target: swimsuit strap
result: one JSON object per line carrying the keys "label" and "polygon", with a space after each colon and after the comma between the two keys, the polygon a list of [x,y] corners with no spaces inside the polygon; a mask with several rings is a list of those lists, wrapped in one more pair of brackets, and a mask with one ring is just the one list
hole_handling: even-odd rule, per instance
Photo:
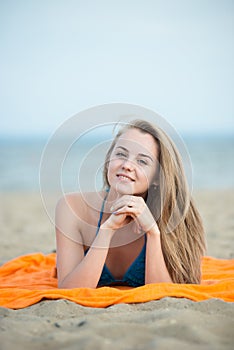
{"label": "swimsuit strap", "polygon": [[97,227],[96,234],[96,236],[99,231],[100,225],[101,227],[101,223],[103,216],[104,208],[107,197],[109,192],[109,188],[106,189],[106,194],[103,200],[101,209],[99,218]]}

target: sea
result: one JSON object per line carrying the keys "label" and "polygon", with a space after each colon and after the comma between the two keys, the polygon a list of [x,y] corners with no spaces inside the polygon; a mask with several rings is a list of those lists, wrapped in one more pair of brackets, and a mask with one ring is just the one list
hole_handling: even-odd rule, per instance
{"label": "sea", "polygon": [[[57,140],[54,144],[50,139],[45,136],[24,137],[0,136],[0,192],[9,192],[26,191],[30,192],[45,191],[58,191],[60,186],[64,192],[86,190],[97,190],[102,188],[102,173],[105,155],[111,141],[94,136],[82,140],[78,143],[70,140]],[[187,175],[190,179],[191,186],[194,190],[207,189],[227,189],[234,188],[234,135],[207,135],[201,134],[197,135],[181,135],[187,155],[186,157],[187,165]]]}

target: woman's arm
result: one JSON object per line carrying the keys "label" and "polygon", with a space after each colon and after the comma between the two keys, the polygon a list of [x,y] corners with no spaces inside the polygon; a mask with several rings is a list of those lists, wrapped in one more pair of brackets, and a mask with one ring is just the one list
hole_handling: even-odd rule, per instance
{"label": "woman's arm", "polygon": [[160,232],[156,223],[147,233],[146,257],[145,268],[145,284],[156,283],[166,282],[171,283],[172,281],[167,269],[163,255],[161,245],[161,241]]}
{"label": "woman's arm", "polygon": [[101,229],[95,239],[87,254],[84,255],[83,247],[79,244],[72,241],[66,237],[58,230],[56,231],[57,239],[57,258],[58,280],[58,284],[59,288],[96,288],[103,269],[109,248],[111,237],[105,230]]}
{"label": "woman's arm", "polygon": [[168,282],[172,282],[165,263],[162,251],[161,245],[160,232],[158,228],[157,224],[143,198],[135,196],[124,195],[123,197],[116,201],[113,207],[113,211],[116,216],[125,214],[131,216],[132,218],[137,224],[147,235],[146,259],[145,268],[145,284],[153,283]]}
{"label": "woman's arm", "polygon": [[79,232],[79,220],[72,209],[72,202],[71,198],[67,197],[60,200],[56,209],[56,229],[57,251],[57,261],[58,283],[58,288],[78,288],[83,287],[92,288],[96,288],[101,275],[102,271],[107,255],[113,233],[113,230],[100,227],[99,233],[94,240],[87,254],[85,256],[82,242],[82,238]]}

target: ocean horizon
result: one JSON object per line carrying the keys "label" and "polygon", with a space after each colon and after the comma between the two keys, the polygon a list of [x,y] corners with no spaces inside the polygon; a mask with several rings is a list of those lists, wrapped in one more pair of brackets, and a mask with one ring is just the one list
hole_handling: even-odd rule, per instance
{"label": "ocean horizon", "polygon": [[[39,176],[45,183],[42,185],[48,190],[53,191],[55,185],[61,182],[64,192],[76,191],[80,189],[89,190],[89,178],[92,183],[91,190],[95,187],[97,189],[102,188],[102,166],[104,161],[106,149],[108,145],[103,143],[103,138],[89,137],[85,139],[78,144],[73,143],[65,153],[63,148],[61,152],[67,156],[63,160],[61,172],[54,175],[53,163],[60,150],[60,143],[54,149],[54,154],[52,149],[48,155],[51,159],[47,160],[48,168],[40,169],[43,152],[46,148],[49,138],[45,135],[24,136],[20,135],[14,136],[0,135],[0,192],[28,191],[40,191]],[[186,148],[191,162],[192,170],[192,186],[194,190],[205,189],[223,189],[234,188],[234,164],[233,160],[234,144],[234,134],[185,134],[181,136]],[[81,188],[77,184],[77,179],[81,173]],[[97,169],[93,180],[93,169]],[[95,144],[99,144],[99,148],[95,148]],[[61,178],[56,180],[53,176]],[[43,176],[39,173],[43,171]]]}

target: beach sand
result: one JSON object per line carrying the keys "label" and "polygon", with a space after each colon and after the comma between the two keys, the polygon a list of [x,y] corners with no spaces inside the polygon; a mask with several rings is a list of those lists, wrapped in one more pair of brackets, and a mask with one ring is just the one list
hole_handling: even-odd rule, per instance
{"label": "beach sand", "polygon": [[[65,300],[50,301],[46,300],[25,309],[15,310],[0,308],[0,349],[5,350],[16,348],[25,350],[32,349],[124,349],[169,349],[173,348],[184,349],[233,349],[234,339],[234,303],[226,303],[221,300],[213,299],[202,302],[193,302],[187,299],[165,298],[160,300],[139,304],[125,304],[115,305],[105,309],[87,308]],[[1,193],[1,204],[0,217],[1,225],[0,248],[0,262],[3,263],[19,255],[37,252],[49,253],[55,249],[55,241],[54,228],[43,207],[39,193]],[[206,231],[207,243],[207,255],[225,259],[234,258],[234,246],[233,242],[234,228],[234,190],[212,191],[205,190],[195,192],[194,197],[203,219]]]}

